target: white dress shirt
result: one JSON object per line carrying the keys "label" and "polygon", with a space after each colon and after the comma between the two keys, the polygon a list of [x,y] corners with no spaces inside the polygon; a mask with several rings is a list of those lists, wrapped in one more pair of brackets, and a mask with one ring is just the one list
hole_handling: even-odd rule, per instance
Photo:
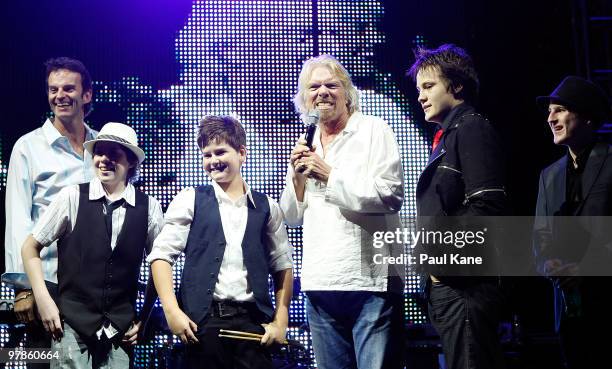
{"label": "white dress shirt", "polygon": [[[21,137],[14,145],[9,164],[6,193],[5,266],[6,273],[2,277],[2,281],[19,289],[27,289],[32,288],[24,271],[21,255],[21,248],[27,236],[31,233],[35,223],[44,213],[46,208],[63,187],[76,184],[89,182],[94,176],[91,155],[84,153],[82,158],[72,147],[67,137],[61,135],[49,119],[43,126]],[[42,250],[41,256],[44,279],[57,284],[57,253],[56,244]],[[85,141],[95,139],[97,132],[86,126]]]}
{"label": "white dress shirt", "polygon": [[294,168],[289,164],[285,187],[280,202],[288,226],[303,226],[303,254],[301,276],[301,286],[303,291],[387,291],[387,265],[374,265],[372,255],[381,251],[374,250],[372,234],[377,231],[394,231],[401,226],[398,213],[403,201],[403,175],[398,146],[392,130],[382,119],[355,112],[350,117],[344,130],[328,145],[324,157],[320,137],[320,130],[317,126],[313,143],[316,147],[316,152],[332,168],[327,184],[313,179],[307,179],[303,202],[298,202],[292,180]]}
{"label": "white dress shirt", "polygon": [[[234,201],[213,180],[212,184],[218,204],[226,245],[213,296],[215,300],[254,301],[252,289],[248,284],[246,267],[243,260],[242,243],[248,218],[247,200],[254,204],[250,188],[245,182],[245,194]],[[172,265],[181,252],[185,249],[194,213],[195,201],[195,188],[185,188],[171,202],[165,214],[165,225],[154,243],[153,248],[146,260],[150,263],[157,259],[165,260]],[[279,206],[275,201],[267,197],[270,209],[270,216],[266,227],[265,244],[269,256],[268,260],[272,272],[278,272],[292,267],[292,252],[285,227],[283,223],[283,216]]]}
{"label": "white dress shirt", "polygon": [[[49,206],[47,210],[36,224],[32,232],[33,237],[42,245],[46,247],[60,238],[69,236],[77,221],[80,194],[78,185],[74,185],[63,188],[58,195]],[[135,207],[135,188],[129,182],[119,199],[124,199],[125,203],[114,211],[112,217],[112,227],[111,248],[114,249],[125,218],[127,206]],[[155,198],[148,196],[148,219],[146,244],[147,250],[151,250],[153,242],[163,226],[163,214],[160,204]],[[108,198],[100,180],[96,177],[90,182],[89,195],[89,200],[96,200],[104,198],[107,204],[114,202]]]}

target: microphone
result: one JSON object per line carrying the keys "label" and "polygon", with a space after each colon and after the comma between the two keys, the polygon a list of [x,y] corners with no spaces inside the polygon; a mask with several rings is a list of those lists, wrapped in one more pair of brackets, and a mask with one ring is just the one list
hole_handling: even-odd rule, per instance
{"label": "microphone", "polygon": [[[306,131],[305,134],[306,145],[312,150],[312,144],[314,137],[316,128],[319,122],[320,117],[320,113],[317,109],[313,109],[308,112],[305,118]],[[297,168],[297,172],[301,173],[305,170],[305,166],[300,166],[302,167]]]}
{"label": "microphone", "polygon": [[320,116],[320,112],[316,109],[314,109],[309,111],[306,117],[306,131],[305,135],[306,145],[312,150],[312,144],[316,128],[319,122]]}

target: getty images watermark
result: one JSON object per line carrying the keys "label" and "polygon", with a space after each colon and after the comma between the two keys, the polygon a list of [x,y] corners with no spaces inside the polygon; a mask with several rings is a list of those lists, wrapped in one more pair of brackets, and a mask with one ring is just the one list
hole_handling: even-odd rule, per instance
{"label": "getty images watermark", "polygon": [[[362,234],[362,263],[368,266],[363,273],[368,273],[373,265],[378,266],[382,274],[426,273],[438,276],[530,276],[541,275],[549,277],[569,276],[612,276],[612,216],[554,216],[544,217],[522,216],[440,216],[436,217],[416,217],[405,219],[402,225],[383,228],[387,224],[373,224],[366,228],[372,231]],[[561,271],[549,275],[546,267],[551,264],[562,265]]]}
{"label": "getty images watermark", "polygon": [[[483,265],[483,255],[468,255],[464,252],[454,252],[460,250],[466,252],[465,248],[478,248],[467,253],[469,254],[481,254],[486,243],[487,227],[480,230],[436,231],[424,229],[414,231],[407,228],[399,228],[394,231],[378,231],[373,233],[373,248],[381,250],[391,248],[397,245],[403,245],[402,249],[406,250],[397,255],[387,255],[383,253],[374,253],[372,261],[376,264],[434,265]],[[418,247],[418,252],[413,251]],[[428,249],[432,252],[427,253]]]}

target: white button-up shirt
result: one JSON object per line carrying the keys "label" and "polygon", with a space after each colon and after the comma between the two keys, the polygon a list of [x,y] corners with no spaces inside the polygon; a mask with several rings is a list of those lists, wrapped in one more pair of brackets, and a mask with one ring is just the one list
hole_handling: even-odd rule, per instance
{"label": "white button-up shirt", "polygon": [[350,117],[345,128],[328,146],[324,157],[320,137],[320,131],[317,126],[313,143],[316,147],[316,152],[332,168],[327,184],[311,179],[307,180],[303,202],[298,202],[292,181],[293,168],[290,164],[280,204],[289,226],[303,226],[303,254],[301,276],[301,290],[340,291],[387,291],[387,269],[385,265],[374,265],[372,255],[379,252],[373,248],[373,233],[377,231],[394,231],[401,225],[398,213],[403,201],[403,175],[398,146],[393,131],[382,119],[355,112]]}
{"label": "white button-up shirt", "polygon": [[[35,223],[44,213],[47,207],[63,187],[76,184],[89,182],[94,176],[91,156],[86,153],[81,157],[72,147],[67,137],[61,135],[49,119],[43,126],[21,137],[14,145],[9,164],[6,193],[5,265],[5,273],[1,280],[19,289],[31,288],[23,267],[21,256],[21,248],[27,236],[31,233]],[[55,243],[41,252],[44,279],[57,284],[57,249]],[[85,141],[95,139],[97,132],[86,126]]]}
{"label": "white button-up shirt", "polygon": [[[213,180],[212,184],[218,204],[226,245],[213,296],[215,300],[254,301],[252,289],[248,284],[246,267],[243,260],[242,243],[248,218],[247,200],[254,204],[250,188],[245,182],[245,194],[233,201]],[[146,260],[150,263],[157,259],[165,260],[172,265],[176,259],[185,248],[193,219],[195,203],[195,188],[185,188],[171,202],[165,214],[165,225],[154,243],[153,249]],[[285,227],[283,223],[283,216],[279,206],[275,201],[267,197],[270,210],[270,215],[266,227],[265,240],[270,268],[274,272],[292,268],[292,252]]]}
{"label": "white button-up shirt", "polygon": [[[43,246],[48,246],[60,238],[69,236],[76,224],[78,212],[80,194],[78,184],[62,189],[58,195],[49,206],[44,214],[36,224],[32,232],[33,237]],[[125,200],[124,204],[113,211],[112,218],[111,248],[114,249],[125,219],[126,207],[135,207],[135,188],[129,182],[120,198]],[[147,250],[151,250],[153,242],[163,227],[163,214],[160,204],[155,198],[148,196],[148,215],[146,244]],[[109,199],[99,179],[95,177],[90,183],[88,199],[93,200],[104,198],[107,204],[114,202]],[[99,211],[103,212],[102,206]]]}

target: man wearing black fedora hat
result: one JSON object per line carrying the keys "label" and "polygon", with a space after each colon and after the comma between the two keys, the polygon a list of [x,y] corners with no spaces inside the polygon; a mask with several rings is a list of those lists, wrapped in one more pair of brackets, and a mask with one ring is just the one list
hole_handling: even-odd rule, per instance
{"label": "man wearing black fedora hat", "polygon": [[565,78],[549,96],[541,96],[536,99],[538,106],[548,112],[548,122],[553,134],[554,143],[568,147],[568,153],[541,172],[534,230],[534,247],[538,271],[549,278],[553,284],[555,300],[555,328],[559,334],[563,357],[568,368],[596,367],[604,362],[605,347],[603,341],[595,339],[595,333],[611,331],[612,327],[612,315],[605,311],[610,307],[600,302],[608,293],[611,281],[608,277],[612,271],[612,251],[609,233],[610,225],[605,224],[606,216],[612,215],[612,145],[598,141],[598,130],[609,116],[610,108],[608,99],[603,91],[591,81],[578,77],[570,76]]}

